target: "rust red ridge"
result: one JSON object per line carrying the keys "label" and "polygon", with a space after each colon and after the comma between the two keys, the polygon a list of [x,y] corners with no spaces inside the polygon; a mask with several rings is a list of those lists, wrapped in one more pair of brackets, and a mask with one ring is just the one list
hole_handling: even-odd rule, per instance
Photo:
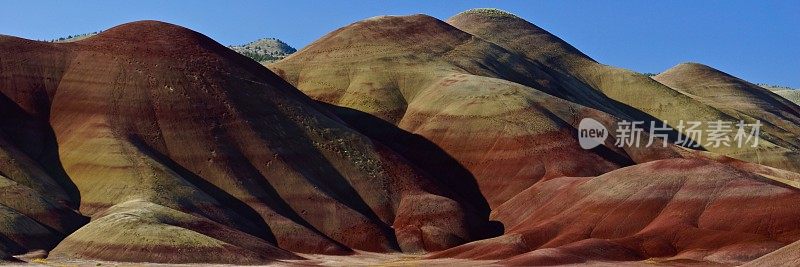
{"label": "rust red ridge", "polygon": [[[753,173],[706,159],[667,159],[623,168],[592,178],[558,178],[539,183],[500,207],[499,214],[513,215],[526,207],[533,209],[503,236],[474,242],[433,254],[435,258],[443,257],[505,259],[507,264],[561,264],[600,261],[637,261],[652,258],[660,258],[729,264],[741,264],[799,239],[800,233],[796,228],[798,212],[789,207],[800,201],[800,190],[767,182]],[[620,254],[592,254],[594,248],[620,252]],[[772,218],[768,223],[759,218]],[[550,194],[549,198],[537,194]],[[751,215],[742,217],[739,213]]]}
{"label": "rust red ridge", "polygon": [[[420,218],[396,209],[408,195],[426,192],[445,195],[449,189],[427,182],[428,175],[414,168],[388,148],[373,145],[370,139],[351,130],[336,116],[316,104],[271,72],[200,34],[178,26],[152,21],[141,21],[118,26],[88,39],[55,46],[62,49],[42,58],[66,57],[68,64],[52,66],[64,75],[53,89],[54,96],[47,100],[64,165],[82,192],[82,211],[99,216],[118,201],[141,198],[197,216],[205,217],[249,233],[255,228],[285,227],[275,239],[288,246],[310,240],[330,239],[353,248],[378,251],[396,251],[395,234],[388,225],[407,216]],[[446,235],[435,232],[422,235],[428,249],[449,246]],[[433,218],[419,227],[461,219],[459,207],[440,218]],[[299,226],[313,229],[303,234],[319,234],[321,239],[289,238]],[[274,205],[266,200],[283,200],[287,205]],[[331,246],[311,246],[331,253]],[[114,177],[118,182],[97,175],[101,172]],[[25,63],[11,60],[12,66],[29,66]],[[248,188],[274,188],[273,193]],[[207,225],[188,225],[199,230],[206,230]],[[88,157],[79,151],[91,151],[98,154]],[[234,218],[241,218],[249,223],[235,224]],[[50,61],[42,60],[38,64],[48,65]],[[265,205],[248,203],[255,200]],[[316,167],[307,168],[310,161]]]}

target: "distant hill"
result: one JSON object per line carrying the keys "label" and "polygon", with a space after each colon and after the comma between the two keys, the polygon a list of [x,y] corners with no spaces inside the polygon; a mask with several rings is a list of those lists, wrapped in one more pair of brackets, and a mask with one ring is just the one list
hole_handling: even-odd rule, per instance
{"label": "distant hill", "polygon": [[66,37],[62,37],[50,40],[50,42],[59,43],[67,42],[71,42],[81,40],[98,34],[103,31],[99,31],[97,32],[87,33],[75,35],[69,35]]}
{"label": "distant hill", "polygon": [[794,88],[787,86],[776,85],[770,84],[760,83],[756,83],[756,85],[773,91],[786,90],[800,90],[800,88]]}
{"label": "distant hill", "polygon": [[769,84],[757,83],[756,85],[769,90],[782,97],[796,104],[800,105],[800,88],[793,88],[786,86],[773,85]]}
{"label": "distant hill", "polygon": [[783,89],[775,90],[769,89],[771,90],[775,93],[782,97],[795,103],[796,104],[800,105],[800,90],[796,89]]}
{"label": "distant hill", "polygon": [[228,46],[233,50],[248,57],[249,57],[262,64],[271,63],[280,60],[297,51],[297,50],[284,42],[276,38],[264,38],[242,45]]}

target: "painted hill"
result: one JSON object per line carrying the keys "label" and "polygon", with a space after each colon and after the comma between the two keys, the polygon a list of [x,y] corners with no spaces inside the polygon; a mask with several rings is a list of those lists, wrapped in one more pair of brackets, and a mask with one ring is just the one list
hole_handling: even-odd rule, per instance
{"label": "painted hill", "polygon": [[262,64],[268,64],[282,59],[295,52],[297,50],[280,40],[275,38],[264,38],[242,45],[229,46],[229,48],[254,60]]}
{"label": "painted hill", "polygon": [[[572,46],[543,29],[515,15],[502,11],[490,9],[477,9],[463,12],[449,19],[448,22],[457,28],[525,56],[529,60],[541,63],[558,77],[557,83],[568,85],[573,84],[585,90],[599,92],[620,105],[631,107],[623,112],[641,112],[645,114],[636,117],[649,117],[662,121],[675,121],[692,117],[700,120],[725,118],[724,114],[695,100],[657,82],[644,75],[626,70],[603,65],[593,60]],[[615,116],[625,116],[614,111]],[[680,109],[670,109],[677,106],[683,107]]]}
{"label": "painted hill", "polygon": [[[383,252],[397,251],[416,252],[445,249],[473,239],[473,234],[482,232],[489,211],[458,200],[461,192],[439,186],[437,180],[413,167],[390,149],[348,128],[346,124],[257,63],[191,30],[160,22],[144,21],[118,26],[81,41],[60,44],[42,43],[5,36],[0,43],[3,60],[2,94],[34,115],[47,116],[57,141],[61,165],[80,193],[80,211],[94,220],[64,240],[52,257],[67,256],[106,260],[146,259],[155,262],[186,262],[184,251],[198,251],[197,262],[251,263],[295,257],[277,248],[300,252],[342,254],[354,249]],[[125,229],[130,235],[115,238],[107,234]],[[172,233],[175,239],[164,239],[164,233]]]}
{"label": "painted hill", "polygon": [[755,151],[742,151],[731,155],[738,158],[795,171],[800,169],[800,152],[800,140],[796,137],[800,135],[800,107],[768,90],[707,66],[695,63],[685,63],[676,66],[654,77],[656,81],[676,89],[735,118],[752,123],[757,119],[764,124],[762,138],[772,144]]}
{"label": "painted hill", "polygon": [[[780,97],[768,90],[702,64],[694,63],[682,63],[654,77],[656,81],[681,91],[686,94],[693,96],[705,103],[739,118],[743,115],[755,118],[761,118],[795,136],[799,133],[800,115],[800,106]],[[798,142],[789,138],[784,138],[784,142]],[[774,128],[773,132],[779,130]]]}
{"label": "painted hill", "polygon": [[[561,99],[550,94],[566,93],[550,83],[554,78],[534,64],[498,46],[459,30],[444,22],[426,15],[388,16],[367,19],[336,30],[289,57],[268,67],[311,97],[334,106],[334,112],[354,127],[398,151],[415,164],[432,173],[453,173],[453,184],[475,180],[492,208],[541,179],[562,176],[586,176],[597,175],[647,158],[647,152],[628,153],[610,145],[594,150],[582,150],[574,133],[581,118],[591,115],[610,125],[616,120],[607,114]],[[600,101],[600,96],[589,94],[575,95],[588,101]],[[535,89],[509,80],[516,80],[535,86]],[[418,134],[431,142],[414,140]],[[358,111],[369,113],[366,117]],[[444,171],[446,167],[455,171]]]}
{"label": "painted hill", "polygon": [[106,210],[93,221],[70,235],[49,253],[50,259],[112,259],[117,261],[138,262],[222,263],[247,264],[257,264],[276,259],[293,259],[300,258],[288,252],[277,248],[262,239],[235,230],[200,216],[191,215],[146,201],[132,200],[115,205]]}
{"label": "painted hill", "polygon": [[[732,122],[742,120],[741,114],[728,112],[681,90],[667,86],[642,74],[601,64],[593,60],[567,43],[543,29],[512,14],[503,11],[478,9],[461,13],[449,19],[449,23],[462,30],[521,54],[534,61],[539,62],[556,72],[564,73],[558,82],[564,84],[583,84],[605,95],[617,103],[634,109],[627,112],[631,116],[641,118],[653,118],[657,121],[667,121],[675,129],[679,121],[728,121]],[[798,171],[798,166],[784,162],[796,162],[797,152],[796,137],[792,143],[785,142],[790,136],[780,127],[764,127],[762,140],[756,148],[748,147],[741,148],[724,146],[715,147],[707,145],[704,149],[740,159]],[[758,119],[769,122],[770,118],[757,116],[747,118],[748,122]],[[590,104],[586,105],[603,110],[617,116],[621,114]],[[773,116],[769,111],[758,115]],[[767,157],[762,157],[764,150],[769,151]],[[704,131],[708,131],[708,124],[704,124]],[[642,117],[638,112],[646,114]],[[765,101],[775,101],[773,98]]]}
{"label": "painted hill", "polygon": [[[747,163],[736,165],[722,164],[704,159],[672,159],[656,161],[616,170],[597,177],[560,177],[539,183],[518,195],[493,211],[493,218],[511,217],[515,223],[507,225],[507,233],[501,237],[474,242],[431,255],[435,257],[461,257],[483,259],[500,259],[502,264],[521,266],[572,264],[626,261],[645,261],[670,265],[683,263],[736,265],[756,259],[768,251],[776,250],[800,238],[795,226],[798,222],[798,212],[789,206],[800,200],[799,188],[766,182],[759,172],[776,173],[800,183],[800,175]],[[767,230],[764,218],[770,218],[768,224],[775,228]]]}
{"label": "painted hill", "polygon": [[[445,22],[423,15],[377,17],[353,23],[330,33],[295,54],[268,67],[314,99],[327,104],[332,111],[355,128],[394,149],[426,171],[440,174],[444,164],[454,164],[451,180],[470,181],[474,179],[492,209],[492,219],[504,224],[505,235],[467,244],[430,255],[433,259],[453,257],[494,260],[504,264],[535,265],[613,262],[617,261],[716,264],[742,264],[797,240],[794,211],[775,210],[767,216],[755,205],[733,216],[740,200],[767,205],[798,202],[798,174],[737,160],[719,154],[793,170],[794,144],[785,139],[797,133],[778,127],[765,127],[764,140],[757,148],[708,148],[712,153],[674,147],[642,149],[628,146],[619,149],[608,143],[595,150],[582,150],[576,142],[577,122],[586,117],[598,118],[607,128],[622,119],[652,121],[736,121],[745,114],[766,121],[791,110],[790,105],[763,110],[727,109],[638,73],[602,65],[550,33],[508,12],[481,9],[464,12]],[[774,222],[782,226],[781,234],[759,230]],[[418,156],[420,151],[437,154],[441,148],[445,157]],[[786,104],[768,94],[769,98],[751,101]],[[699,202],[714,205],[714,210],[695,202],[698,195],[707,196]],[[700,218],[710,223],[686,228]],[[739,194],[752,188],[766,194]],[[695,214],[679,220],[669,214]],[[764,151],[758,159],[749,156]],[[742,223],[728,228],[733,221]]]}

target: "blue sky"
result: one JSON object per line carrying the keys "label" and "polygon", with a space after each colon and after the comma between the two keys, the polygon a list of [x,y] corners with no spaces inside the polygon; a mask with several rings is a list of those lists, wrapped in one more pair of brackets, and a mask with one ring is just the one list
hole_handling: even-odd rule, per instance
{"label": "blue sky", "polygon": [[800,1],[577,1],[281,1],[141,1],[27,1],[5,2],[0,13],[0,33],[32,39],[46,39],[101,30],[130,21],[152,19],[174,23],[199,31],[226,45],[243,43],[263,37],[278,37],[298,49],[333,30],[358,20],[378,15],[401,15],[424,13],[444,20],[464,10],[477,7],[496,7],[512,12],[552,32],[600,62],[641,72],[660,72],[678,63],[689,61],[704,63],[750,81],[783,85],[800,88]]}

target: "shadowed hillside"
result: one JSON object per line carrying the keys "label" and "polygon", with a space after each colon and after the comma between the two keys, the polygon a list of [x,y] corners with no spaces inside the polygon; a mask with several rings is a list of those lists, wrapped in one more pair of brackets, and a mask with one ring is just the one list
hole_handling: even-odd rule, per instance
{"label": "shadowed hillside", "polygon": [[[81,230],[69,236],[57,247],[55,257],[77,257],[110,260],[131,260],[144,257],[143,252],[155,249],[163,256],[147,256],[150,262],[182,262],[186,259],[174,254],[187,249],[200,251],[197,262],[251,263],[292,256],[273,247],[311,253],[349,253],[351,248],[372,251],[420,251],[445,249],[472,239],[471,234],[485,223],[486,211],[453,200],[457,193],[433,184],[430,174],[419,172],[391,150],[348,128],[341,120],[322,108],[265,68],[195,32],[167,23],[144,21],[118,26],[86,39],[65,44],[50,44],[5,37],[0,44],[3,48],[3,94],[32,113],[47,116],[57,139],[61,164],[80,193],[80,211],[94,220]],[[131,229],[130,236],[110,238],[103,233]],[[179,227],[175,238],[165,239],[158,236],[172,227]],[[236,251],[236,256],[214,256],[222,250]],[[243,238],[221,238],[233,234]],[[118,217],[130,218],[120,224]],[[425,202],[430,208],[418,207]]]}
{"label": "shadowed hillside", "polygon": [[[555,97],[567,94],[551,82],[554,78],[533,63],[500,47],[465,33],[440,20],[423,15],[400,17],[386,16],[364,20],[336,30],[282,61],[272,64],[270,68],[310,96],[320,101],[346,108],[334,111],[349,124],[398,151],[415,164],[431,172],[441,163],[414,156],[420,152],[409,148],[391,134],[374,128],[374,123],[346,113],[347,108],[368,113],[411,134],[418,135],[432,142],[456,160],[474,176],[490,206],[495,207],[540,179],[562,176],[591,176],[661,155],[670,155],[669,151],[644,151],[628,147],[627,151],[609,145],[593,150],[581,150],[575,135],[578,122],[585,117],[595,117],[610,125],[617,120],[608,114]],[[605,99],[595,93],[573,97],[600,103]],[[471,177],[450,177],[452,181],[465,180]],[[535,86],[536,89],[508,80],[514,80]]]}

